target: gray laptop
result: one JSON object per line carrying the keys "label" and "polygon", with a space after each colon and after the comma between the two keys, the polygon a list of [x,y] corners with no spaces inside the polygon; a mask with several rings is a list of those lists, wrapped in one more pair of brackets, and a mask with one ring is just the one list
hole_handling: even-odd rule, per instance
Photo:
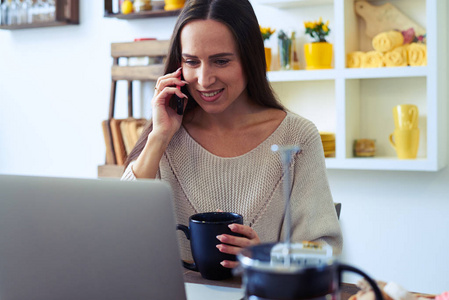
{"label": "gray laptop", "polygon": [[164,182],[147,180],[132,182],[122,182],[114,180],[75,179],[0,175],[0,299],[66,300],[113,299],[127,300],[152,299],[186,299],[172,204],[172,192]]}

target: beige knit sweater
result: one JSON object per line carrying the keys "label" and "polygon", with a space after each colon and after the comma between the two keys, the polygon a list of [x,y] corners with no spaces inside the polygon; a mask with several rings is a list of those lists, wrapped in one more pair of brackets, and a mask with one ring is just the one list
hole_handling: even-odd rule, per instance
{"label": "beige knit sweater", "polygon": [[[271,145],[299,145],[302,151],[295,155],[290,169],[292,190],[291,195],[292,234],[291,238],[292,242],[324,240],[333,247],[335,254],[340,254],[342,246],[342,235],[328,183],[321,140],[318,131],[313,123],[289,111],[285,118],[274,132],[265,141],[249,152],[238,157],[226,158],[216,156],[207,151],[193,139],[182,126],[174,136],[160,161],[158,177],[170,184],[173,189],[177,223],[188,225],[189,216],[201,212],[221,210],[239,213],[244,216],[244,224],[252,227],[258,234],[262,242],[277,242],[280,236],[283,241],[283,232],[282,228],[284,208],[282,180],[282,165],[279,154],[271,151]],[[191,259],[189,244],[185,237],[180,232],[179,237],[183,259]],[[132,163],[124,172],[122,180],[131,180],[136,179],[132,171]]]}

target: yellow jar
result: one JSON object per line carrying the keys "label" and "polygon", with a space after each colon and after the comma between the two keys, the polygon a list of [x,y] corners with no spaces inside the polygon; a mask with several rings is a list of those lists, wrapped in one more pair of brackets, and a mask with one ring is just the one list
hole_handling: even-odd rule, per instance
{"label": "yellow jar", "polygon": [[168,10],[176,10],[181,9],[183,8],[185,4],[185,0],[165,0],[165,3],[164,10],[170,11]]}
{"label": "yellow jar", "polygon": [[332,61],[333,49],[332,44],[325,42],[317,42],[313,43],[308,43],[304,45],[304,50],[306,62],[306,70],[323,69],[328,69],[332,68],[331,65]]}
{"label": "yellow jar", "polygon": [[265,56],[267,68],[266,71],[270,71],[271,67],[272,53],[271,49],[270,47],[266,47],[264,48],[265,52]]}

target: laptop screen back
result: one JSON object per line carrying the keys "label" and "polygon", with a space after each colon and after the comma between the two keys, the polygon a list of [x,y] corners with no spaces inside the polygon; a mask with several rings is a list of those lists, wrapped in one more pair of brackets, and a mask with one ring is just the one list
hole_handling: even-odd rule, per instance
{"label": "laptop screen back", "polygon": [[172,204],[172,194],[169,186],[160,181],[145,180],[132,182],[109,180],[33,177],[0,175],[0,299],[68,300],[75,299],[185,299],[185,293]]}

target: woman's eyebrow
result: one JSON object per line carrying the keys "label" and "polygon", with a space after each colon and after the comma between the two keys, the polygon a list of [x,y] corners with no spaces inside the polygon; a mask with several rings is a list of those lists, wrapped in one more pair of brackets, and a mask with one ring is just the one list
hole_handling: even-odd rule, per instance
{"label": "woman's eyebrow", "polygon": [[[234,56],[236,54],[232,53],[229,53],[225,52],[223,53],[219,53],[209,56],[209,59],[212,59],[220,57]],[[182,57],[189,58],[198,58],[197,56],[191,55],[187,53],[182,53]]]}
{"label": "woman's eyebrow", "polygon": [[221,57],[234,56],[234,53],[219,53],[209,56],[209,60],[210,59]]}

